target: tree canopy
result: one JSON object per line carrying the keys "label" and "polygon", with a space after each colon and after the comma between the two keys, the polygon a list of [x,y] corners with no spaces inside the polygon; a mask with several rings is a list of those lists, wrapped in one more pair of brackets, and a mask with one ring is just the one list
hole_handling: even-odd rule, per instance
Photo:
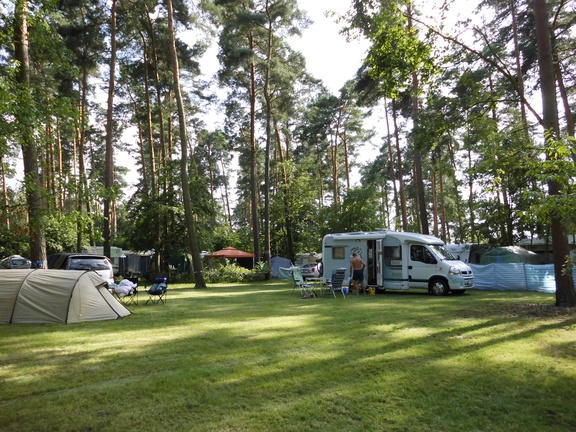
{"label": "tree canopy", "polygon": [[[85,245],[113,245],[136,250],[154,249],[158,270],[172,257],[183,256],[190,260],[202,252],[232,246],[251,251],[265,263],[275,254],[293,259],[299,252],[319,251],[324,233],[387,228],[430,233],[448,242],[512,245],[525,238],[555,238],[557,276],[568,274],[566,235],[574,233],[574,124],[576,77],[574,50],[575,3],[563,0],[484,0],[471,7],[469,1],[431,2],[412,0],[351,0],[348,13],[334,17],[349,38],[362,38],[370,44],[365,59],[336,95],[308,71],[305,56],[290,45],[311,23],[305,3],[294,0],[18,0],[0,11],[0,182],[3,188],[0,215],[0,254],[20,253],[42,262],[51,252],[80,250]],[[203,75],[209,46],[216,48],[219,69],[213,78]],[[455,21],[450,13],[463,7],[471,11],[466,21]],[[118,160],[130,160],[127,171]],[[136,183],[128,188],[127,173]]]}

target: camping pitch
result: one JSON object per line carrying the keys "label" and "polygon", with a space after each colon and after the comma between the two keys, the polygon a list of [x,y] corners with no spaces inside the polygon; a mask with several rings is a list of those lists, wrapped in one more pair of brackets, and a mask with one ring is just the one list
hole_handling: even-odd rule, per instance
{"label": "camping pitch", "polygon": [[92,271],[54,270],[35,269],[37,270],[0,270],[0,324],[13,323],[70,323],[116,319],[129,315],[130,311],[117,301],[107,289],[107,283]]}

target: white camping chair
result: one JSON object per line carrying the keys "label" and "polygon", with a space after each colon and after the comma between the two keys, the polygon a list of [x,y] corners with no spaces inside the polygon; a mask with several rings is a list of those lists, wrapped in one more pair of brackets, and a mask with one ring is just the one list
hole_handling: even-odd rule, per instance
{"label": "white camping chair", "polygon": [[313,285],[305,283],[305,282],[302,276],[300,268],[296,267],[292,267],[292,272],[294,283],[293,292],[295,288],[299,288],[302,296],[305,297],[315,296],[314,289]]}
{"label": "white camping chair", "polygon": [[330,290],[335,299],[336,297],[336,291],[340,291],[344,299],[346,296],[347,287],[343,287],[344,277],[345,279],[346,268],[340,268],[335,270],[332,276],[332,280],[327,282],[326,285]]}

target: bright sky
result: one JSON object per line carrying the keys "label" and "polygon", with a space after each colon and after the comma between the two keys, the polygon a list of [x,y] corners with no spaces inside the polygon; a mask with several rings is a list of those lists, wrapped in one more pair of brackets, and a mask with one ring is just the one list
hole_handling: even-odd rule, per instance
{"label": "bright sky", "polygon": [[314,77],[322,80],[328,87],[332,93],[337,94],[346,81],[352,78],[360,66],[369,46],[366,41],[355,41],[347,42],[345,37],[339,33],[342,25],[335,22],[335,17],[326,17],[325,11],[333,11],[340,15],[345,15],[351,4],[351,0],[299,0],[300,8],[306,11],[309,17],[314,23],[304,31],[302,38],[295,38],[291,42],[291,47],[305,55],[308,70]]}
{"label": "bright sky", "polygon": [[[343,16],[348,10],[352,0],[298,0],[300,8],[306,11],[308,16],[313,22],[303,33],[302,37],[295,37],[288,42],[294,50],[302,53],[305,57],[308,72],[318,79],[322,80],[331,92],[336,95],[347,80],[352,79],[360,66],[368,48],[368,43],[364,41],[353,41],[348,43],[344,36],[340,34],[341,25],[336,23],[336,17],[327,17],[325,11],[333,11]],[[209,79],[218,72],[220,66],[216,58],[218,51],[217,41],[214,41],[201,62],[201,68],[207,79]],[[215,106],[206,119],[210,124],[217,116]]]}

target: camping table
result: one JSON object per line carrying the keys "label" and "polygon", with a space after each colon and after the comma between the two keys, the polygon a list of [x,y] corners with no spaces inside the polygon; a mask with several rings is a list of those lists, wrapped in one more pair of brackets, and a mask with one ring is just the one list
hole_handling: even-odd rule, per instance
{"label": "camping table", "polygon": [[311,284],[313,286],[312,291],[316,292],[316,288],[320,288],[321,294],[322,295],[323,295],[324,287],[324,279],[320,277],[316,277],[318,278],[306,278],[306,282]]}

